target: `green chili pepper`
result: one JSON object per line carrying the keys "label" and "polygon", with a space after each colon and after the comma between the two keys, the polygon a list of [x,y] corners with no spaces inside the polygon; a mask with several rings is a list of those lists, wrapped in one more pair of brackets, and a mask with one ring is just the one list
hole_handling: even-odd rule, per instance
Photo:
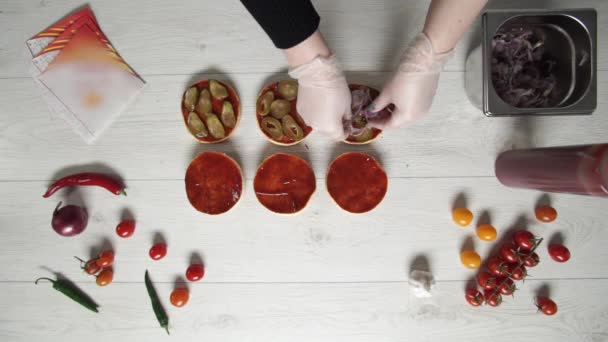
{"label": "green chili pepper", "polygon": [[47,280],[51,282],[54,289],[62,293],[66,296],[90,310],[97,313],[98,311],[98,305],[94,302],[84,293],[79,289],[74,286],[70,281],[62,279],[54,280],[46,277],[42,277],[35,280],[35,284],[38,284],[38,281],[42,279]]}
{"label": "green chili pepper", "polygon": [[151,282],[148,271],[146,269],[145,276],[145,284],[151,301],[152,307],[157,319],[160,324],[160,326],[166,330],[167,334],[169,334],[168,326],[169,322],[169,319],[158,297],[158,295]]}

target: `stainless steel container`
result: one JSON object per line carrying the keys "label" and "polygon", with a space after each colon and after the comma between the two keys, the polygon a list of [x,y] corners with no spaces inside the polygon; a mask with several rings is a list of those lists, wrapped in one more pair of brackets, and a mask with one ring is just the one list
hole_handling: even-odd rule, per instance
{"label": "stainless steel container", "polygon": [[[597,68],[597,12],[593,9],[573,9],[556,11],[538,10],[488,10],[482,16],[482,27],[481,44],[469,54],[466,62],[465,83],[467,94],[472,103],[481,109],[486,116],[543,115],[565,115],[590,114],[595,110],[597,99],[597,82],[596,78]],[[538,108],[517,108],[506,103],[495,91],[491,78],[492,40],[498,30],[520,27],[539,29],[545,34],[545,50],[557,64],[560,70],[555,75],[559,83],[564,89],[557,100],[550,107]]]}

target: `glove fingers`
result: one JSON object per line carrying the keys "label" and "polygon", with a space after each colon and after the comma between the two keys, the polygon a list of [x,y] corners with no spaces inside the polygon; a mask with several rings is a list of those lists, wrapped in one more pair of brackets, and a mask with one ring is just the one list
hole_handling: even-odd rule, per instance
{"label": "glove fingers", "polygon": [[390,104],[392,100],[391,101],[391,97],[384,89],[380,94],[372,103],[369,108],[369,109],[372,113],[376,113],[382,110]]}

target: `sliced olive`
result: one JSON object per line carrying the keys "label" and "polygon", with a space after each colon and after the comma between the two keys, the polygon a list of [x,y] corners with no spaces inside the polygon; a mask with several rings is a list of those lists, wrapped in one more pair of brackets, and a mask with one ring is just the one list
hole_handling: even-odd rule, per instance
{"label": "sliced olive", "polygon": [[225,131],[224,127],[220,121],[220,119],[214,114],[207,114],[206,118],[205,118],[208,129],[211,136],[216,139],[220,139],[225,137]]}
{"label": "sliced olive", "polygon": [[273,102],[274,98],[274,94],[272,91],[268,91],[259,97],[256,105],[256,109],[258,113],[262,116],[267,116],[270,112],[271,103]]}
{"label": "sliced olive", "polygon": [[293,117],[289,115],[285,115],[282,119],[281,122],[283,126],[283,130],[284,134],[294,141],[298,141],[304,138],[304,133],[302,129],[298,124]]}
{"label": "sliced olive", "polygon": [[234,111],[234,109],[231,103],[227,101],[224,101],[222,106],[221,119],[221,120],[223,124],[226,128],[234,128],[236,125],[236,119]]}
{"label": "sliced olive", "polygon": [[290,101],[293,100],[297,97],[298,89],[298,85],[297,81],[293,80],[285,80],[278,83],[278,91],[281,96],[285,99]]}
{"label": "sliced olive", "polygon": [[374,137],[374,132],[372,128],[370,127],[366,127],[359,132],[355,134],[352,134],[351,137],[357,142],[366,142],[370,140]]}
{"label": "sliced olive", "polygon": [[277,99],[272,102],[270,106],[270,111],[271,115],[277,119],[281,119],[286,115],[290,114],[291,104],[289,101],[281,99]]}
{"label": "sliced olive", "polygon": [[208,89],[203,89],[200,94],[196,108],[196,109],[199,113],[204,114],[211,113],[212,111],[212,103],[211,96]]}
{"label": "sliced olive", "polygon": [[189,88],[185,93],[183,103],[184,101],[184,105],[188,111],[193,111],[199,95],[199,91],[198,90],[196,86]]}
{"label": "sliced olive", "polygon": [[187,123],[190,131],[195,137],[200,138],[204,138],[208,136],[208,131],[204,124],[198,115],[194,112],[190,112],[187,119]]}
{"label": "sliced olive", "polygon": [[227,98],[229,96],[227,88],[219,82],[215,80],[210,80],[209,83],[209,87],[212,97],[216,99],[223,100]]}
{"label": "sliced olive", "polygon": [[277,141],[282,139],[284,135],[283,132],[281,124],[278,120],[272,117],[264,117],[261,122],[261,126],[264,131],[268,134],[269,134],[272,139],[277,140]]}
{"label": "sliced olive", "polygon": [[365,128],[367,125],[367,119],[362,115],[354,115],[352,119],[352,127],[359,129]]}

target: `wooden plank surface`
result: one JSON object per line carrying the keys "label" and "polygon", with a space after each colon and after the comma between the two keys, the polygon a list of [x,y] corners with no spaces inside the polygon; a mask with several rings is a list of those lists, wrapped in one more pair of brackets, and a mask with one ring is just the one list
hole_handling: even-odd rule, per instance
{"label": "wooden plank surface", "polygon": [[[27,71],[23,41],[81,4],[69,1],[33,0],[0,0],[0,185],[0,226],[4,230],[0,259],[0,341],[108,341],[159,341],[167,338],[154,319],[143,284],[143,271],[149,268],[171,317],[172,338],[187,341],[476,341],[490,338],[494,341],[608,341],[608,302],[604,294],[608,284],[608,231],[605,226],[607,200],[569,195],[548,196],[560,213],[556,223],[539,224],[531,212],[542,196],[538,192],[503,188],[494,177],[493,166],[497,153],[514,147],[545,146],[605,142],[608,125],[608,44],[608,2],[599,0],[491,1],[489,8],[594,7],[598,12],[598,109],[593,116],[487,119],[468,101],[464,87],[464,60],[477,39],[479,21],[469,30],[445,68],[430,115],[409,128],[384,134],[376,143],[361,148],[337,144],[315,134],[298,146],[285,149],[268,144],[256,127],[253,113],[255,97],[262,85],[285,77],[285,61],[239,2],[132,0],[89,1],[104,31],[124,58],[148,81],[145,91],[95,145],[87,146],[60,119],[52,119]],[[332,48],[343,61],[349,81],[381,87],[402,47],[421,29],[429,0],[320,0],[314,2],[323,19],[321,26]],[[539,250],[541,262],[517,294],[500,308],[473,308],[464,303],[463,290],[475,273],[460,266],[458,252],[471,241],[484,259],[497,246],[474,239],[474,227],[458,228],[451,222],[450,211],[459,193],[478,219],[486,210],[502,239],[515,229],[527,228],[547,240]],[[185,88],[199,78],[220,78],[234,84],[242,99],[244,117],[234,136],[224,144],[202,147],[187,134],[179,114],[179,100]],[[310,161],[317,178],[317,192],[307,208],[297,216],[277,216],[264,209],[254,197],[251,181],[262,158],[279,151],[296,153]],[[238,160],[248,181],[240,204],[226,215],[211,217],[194,212],[185,196],[183,174],[192,157],[205,150],[224,151]],[[324,188],[328,163],[341,152],[357,150],[370,153],[379,159],[389,174],[389,191],[381,206],[367,215],[349,215],[335,206]],[[128,197],[115,197],[99,189],[60,192],[49,200],[40,196],[51,180],[81,169],[119,174],[127,182]],[[34,286],[32,280],[54,271],[63,273],[94,297],[103,306],[100,315],[90,314],[46,286]],[[86,232],[74,238],[61,238],[50,229],[51,214],[58,200],[87,206],[91,218]],[[79,270],[73,255],[87,257],[109,244],[116,250],[115,283],[102,289]],[[182,310],[168,306],[168,296],[192,259],[201,257],[208,269],[204,281],[190,285],[192,301]],[[413,298],[406,281],[411,266],[426,260],[439,283],[432,299]],[[548,289],[560,308],[556,317],[537,315],[532,297]],[[564,265],[551,261],[546,252],[547,242],[563,239],[572,252],[572,260]],[[126,212],[138,221],[134,237],[124,240],[114,234],[114,227]],[[149,246],[160,236],[169,243],[167,258],[154,263],[147,255]]]}
{"label": "wooden plank surface", "polygon": [[[606,341],[607,307],[596,300],[604,296],[608,280],[563,280],[548,282],[530,280],[526,283],[515,299],[507,298],[501,308],[463,306],[463,299],[453,293],[461,293],[465,285],[461,282],[442,282],[437,285],[437,295],[432,299],[422,300],[409,296],[407,283],[392,283],[256,284],[197,284],[190,286],[192,294],[189,305],[181,309],[167,308],[170,317],[171,333],[169,338],[156,322],[143,283],[117,283],[102,289],[90,284],[78,284],[101,304],[99,315],[85,311],[48,287],[31,283],[0,283],[0,320],[2,324],[0,335],[4,341],[30,341],[34,339],[57,341],[73,340],[102,341],[112,340],[129,341],[135,340],[158,341],[169,339],[216,341],[370,341],[478,341],[490,338],[494,341],[509,341],[515,338],[519,341]],[[532,301],[537,290],[549,284],[551,296],[560,302],[559,312],[553,318],[537,313]],[[157,289],[165,305],[173,283],[157,284]],[[20,306],[10,306],[11,298],[20,298]]]}

